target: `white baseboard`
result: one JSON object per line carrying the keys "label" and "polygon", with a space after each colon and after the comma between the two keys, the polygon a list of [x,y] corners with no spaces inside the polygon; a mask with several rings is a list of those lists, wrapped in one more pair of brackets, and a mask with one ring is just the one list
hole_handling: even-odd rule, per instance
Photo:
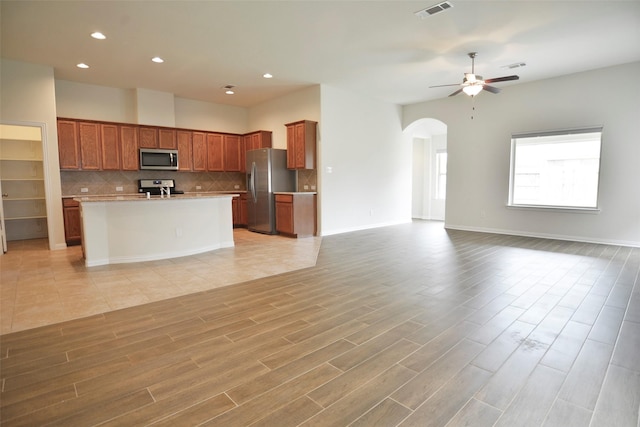
{"label": "white baseboard", "polygon": [[509,230],[484,227],[472,227],[445,223],[445,228],[448,229],[487,233],[518,236],[548,239],[579,242],[611,245],[631,247],[640,247],[640,242],[611,239],[601,239],[590,237],[555,234],[543,233],[535,233],[516,230]]}

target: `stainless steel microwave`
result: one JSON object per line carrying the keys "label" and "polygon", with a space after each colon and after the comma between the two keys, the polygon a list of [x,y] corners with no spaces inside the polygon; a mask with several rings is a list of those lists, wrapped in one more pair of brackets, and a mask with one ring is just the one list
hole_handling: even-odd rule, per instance
{"label": "stainless steel microwave", "polygon": [[178,150],[156,149],[145,149],[143,148],[139,150],[140,152],[140,170],[178,170]]}

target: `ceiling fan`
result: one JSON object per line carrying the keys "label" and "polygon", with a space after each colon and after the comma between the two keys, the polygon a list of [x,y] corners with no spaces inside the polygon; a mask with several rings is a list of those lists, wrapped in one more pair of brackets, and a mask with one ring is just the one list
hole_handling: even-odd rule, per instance
{"label": "ceiling fan", "polygon": [[464,73],[463,84],[451,84],[432,86],[429,88],[452,86],[463,86],[448,96],[454,96],[461,92],[463,92],[472,97],[484,90],[496,94],[500,92],[500,89],[487,85],[490,83],[494,83],[514,80],[518,80],[520,76],[514,75],[483,80],[482,76],[475,74],[474,66],[474,62],[477,52],[471,52],[467,54],[472,59],[472,68],[471,73]]}

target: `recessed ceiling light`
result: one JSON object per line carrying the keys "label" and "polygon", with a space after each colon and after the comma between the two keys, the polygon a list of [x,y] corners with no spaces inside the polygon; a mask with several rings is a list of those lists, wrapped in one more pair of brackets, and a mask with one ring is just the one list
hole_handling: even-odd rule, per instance
{"label": "recessed ceiling light", "polygon": [[76,67],[84,69],[86,69],[90,67],[86,64],[84,63],[80,63],[76,65],[78,66]]}
{"label": "recessed ceiling light", "polygon": [[225,94],[232,95],[236,92],[233,91],[234,85],[226,85],[222,88],[225,89]]}
{"label": "recessed ceiling light", "polygon": [[263,77],[267,79],[269,79],[273,77],[273,75],[269,73],[265,73],[264,75],[263,73]]}
{"label": "recessed ceiling light", "polygon": [[156,56],[157,57],[153,57],[151,60],[156,63],[162,63],[165,61],[161,58]]}
{"label": "recessed ceiling light", "polygon": [[91,34],[91,38],[92,37],[96,39],[102,40],[106,39],[106,37],[103,33],[99,32],[95,32]]}

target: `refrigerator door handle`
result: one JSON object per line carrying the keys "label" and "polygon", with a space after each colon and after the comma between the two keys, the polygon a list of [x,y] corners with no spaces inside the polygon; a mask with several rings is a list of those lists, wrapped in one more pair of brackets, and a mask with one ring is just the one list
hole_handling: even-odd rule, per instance
{"label": "refrigerator door handle", "polygon": [[253,162],[251,168],[249,183],[251,195],[254,203],[258,202],[257,201],[256,182],[255,184],[256,176],[256,164],[257,163]]}

